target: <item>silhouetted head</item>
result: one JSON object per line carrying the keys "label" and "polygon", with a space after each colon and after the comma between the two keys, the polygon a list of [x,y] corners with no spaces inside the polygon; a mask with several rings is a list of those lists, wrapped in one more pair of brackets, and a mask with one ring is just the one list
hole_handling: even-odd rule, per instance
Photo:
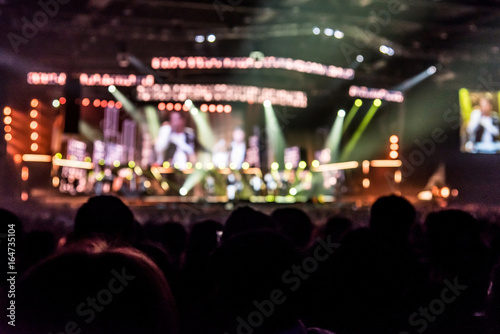
{"label": "silhouetted head", "polygon": [[324,230],[325,236],[331,235],[332,241],[337,242],[341,241],[344,235],[352,230],[352,223],[350,219],[343,217],[339,216],[335,216],[328,219],[325,226]]}
{"label": "silhouetted head", "polygon": [[385,238],[408,242],[409,233],[416,216],[416,210],[410,202],[404,198],[399,196],[391,195],[389,196],[381,197],[375,201],[371,208],[370,217],[370,229]]}
{"label": "silhouetted head", "polygon": [[167,281],[156,265],[140,251],[132,248],[112,248],[104,241],[96,239],[75,242],[57,254],[41,262],[26,273],[18,283],[16,294],[16,310],[17,314],[16,333],[44,334],[48,333],[73,332],[104,334],[176,333],[178,328],[175,306]]}
{"label": "silhouetted head", "polygon": [[246,206],[238,208],[232,212],[226,221],[224,228],[223,233],[221,240],[224,241],[233,236],[247,232],[265,229],[273,229],[274,225],[272,219],[267,215],[261,212],[255,210]]}
{"label": "silhouetted head", "polygon": [[281,208],[275,210],[271,215],[277,225],[278,231],[291,239],[295,243],[297,247],[302,248],[306,247],[309,244],[314,225],[312,223],[308,215],[303,211],[297,208]]}
{"label": "silhouetted head", "polygon": [[74,238],[78,239],[95,236],[99,236],[108,239],[126,239],[130,238],[134,235],[135,227],[134,217],[132,211],[118,198],[113,196],[103,195],[90,198],[87,202],[80,207],[75,218],[74,234]]}

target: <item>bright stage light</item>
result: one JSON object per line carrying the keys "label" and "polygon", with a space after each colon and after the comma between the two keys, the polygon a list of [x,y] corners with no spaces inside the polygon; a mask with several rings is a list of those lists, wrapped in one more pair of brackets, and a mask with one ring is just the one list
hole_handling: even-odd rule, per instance
{"label": "bright stage light", "polygon": [[9,116],[10,115],[12,111],[10,107],[5,107],[3,111],[3,112],[5,116]]}
{"label": "bright stage light", "polygon": [[293,164],[292,162],[288,162],[286,163],[285,164],[285,169],[290,170],[293,168]]}
{"label": "bright stage light", "polygon": [[325,28],[324,30],[324,34],[327,36],[333,36],[334,34],[334,30],[330,28]]}
{"label": "bright stage light", "polygon": [[32,99],[31,102],[31,106],[32,108],[36,108],[38,106],[39,102],[37,99]]}
{"label": "bright stage light", "polygon": [[30,116],[32,118],[36,118],[38,115],[38,111],[34,109],[32,111],[31,109]]}
{"label": "bright stage light", "polygon": [[115,160],[113,163],[113,166],[117,168],[120,167],[120,161],[119,160]]}
{"label": "bright stage light", "polygon": [[36,141],[39,137],[38,133],[37,132],[33,132],[30,137],[32,139],[30,140]]}
{"label": "bright stage light", "polygon": [[84,98],[81,103],[83,107],[89,106],[90,102],[91,101],[87,98]]}
{"label": "bright stage light", "polygon": [[8,133],[7,132],[4,136],[4,137],[7,142],[11,141],[13,137],[12,134]]}
{"label": "bright stage light", "polygon": [[265,100],[263,104],[264,107],[268,108],[272,106],[272,104],[270,100]]}
{"label": "bright stage light", "polygon": [[389,155],[391,159],[397,159],[399,155],[397,151],[391,151]]}
{"label": "bright stage light", "polygon": [[32,146],[30,147],[31,151],[35,152],[36,151],[37,151],[39,147],[38,144],[34,143],[30,145]]}
{"label": "bright stage light", "polygon": [[399,137],[396,135],[391,135],[389,141],[390,139],[390,143],[395,144],[397,144],[399,140]]}
{"label": "bright stage light", "polygon": [[338,39],[342,39],[344,37],[344,33],[341,31],[340,30],[336,30],[334,33],[334,37],[336,37]]}
{"label": "bright stage light", "polygon": [[185,188],[184,187],[180,188],[179,192],[181,196],[186,196],[188,192],[189,191]]}
{"label": "bright stage light", "polygon": [[188,98],[185,102],[185,105],[189,108],[191,108],[193,106],[193,102],[189,99]]}
{"label": "bright stage light", "polygon": [[12,117],[10,116],[6,116],[4,119],[4,124],[8,125],[12,123]]}
{"label": "bright stage light", "polygon": [[317,160],[313,160],[311,164],[312,166],[312,167],[316,168],[320,166],[320,162]]}
{"label": "bright stage light", "polygon": [[298,165],[299,168],[301,169],[305,169],[307,167],[307,163],[304,161],[300,161]]}
{"label": "bright stage light", "polygon": [[346,113],[345,110],[341,109],[339,110],[337,115],[342,118],[345,117]]}
{"label": "bright stage light", "polygon": [[374,106],[376,107],[380,107],[382,103],[380,99],[375,99],[373,103]]}
{"label": "bright stage light", "polygon": [[242,169],[245,170],[249,168],[250,166],[248,162],[243,162],[242,165]]}
{"label": "bright stage light", "polygon": [[198,43],[203,43],[205,41],[205,37],[202,35],[199,35],[195,36],[195,41]]}
{"label": "bright stage light", "polygon": [[130,169],[131,168],[134,168],[136,165],[134,161],[129,161],[128,165]]}
{"label": "bright stage light", "polygon": [[36,121],[32,121],[30,124],[30,128],[34,130],[35,129],[38,127],[38,123]]}
{"label": "bright stage light", "polygon": [[279,168],[279,164],[277,162],[273,162],[271,165],[271,169],[274,170],[278,170]]}
{"label": "bright stage light", "polygon": [[203,168],[203,166],[202,162],[198,162],[195,164],[195,168],[199,170]]}
{"label": "bright stage light", "polygon": [[190,111],[191,115],[197,115],[199,112],[200,111],[196,108],[191,108]]}
{"label": "bright stage light", "polygon": [[207,36],[207,41],[211,43],[215,42],[216,38],[217,37],[213,34],[211,34]]}
{"label": "bright stage light", "polygon": [[295,196],[297,193],[297,189],[295,188],[291,188],[289,192],[291,194],[289,195]]}
{"label": "bright stage light", "polygon": [[443,187],[440,191],[441,196],[444,198],[448,198],[450,195],[450,189],[447,187]]}
{"label": "bright stage light", "polygon": [[110,85],[109,87],[108,85],[108,90],[110,93],[114,93],[116,91],[116,87],[114,85]]}
{"label": "bright stage light", "polygon": [[365,189],[370,187],[370,180],[366,178],[362,181],[363,188],[365,188]]}
{"label": "bright stage light", "polygon": [[60,106],[60,104],[59,100],[55,99],[57,100],[53,100],[52,104],[54,108],[55,107],[56,108]]}
{"label": "bright stage light", "polygon": [[359,108],[360,107],[361,107],[363,103],[361,99],[356,99],[355,102],[355,106]]}
{"label": "bright stage light", "polygon": [[437,68],[434,66],[432,66],[428,68],[427,71],[428,74],[431,75],[435,74],[437,72]]}
{"label": "bright stage light", "polygon": [[364,57],[361,55],[357,55],[356,60],[356,61],[360,63],[364,61]]}
{"label": "bright stage light", "polygon": [[319,35],[321,33],[321,29],[318,27],[317,26],[313,27],[313,31],[312,29],[314,35]]}

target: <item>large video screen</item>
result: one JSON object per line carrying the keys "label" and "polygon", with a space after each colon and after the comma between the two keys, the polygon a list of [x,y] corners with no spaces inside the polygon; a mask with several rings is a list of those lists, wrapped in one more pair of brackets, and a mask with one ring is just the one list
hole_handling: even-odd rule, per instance
{"label": "large video screen", "polygon": [[499,108],[500,96],[500,92],[473,91],[463,88],[459,92],[461,115],[461,127],[460,131],[461,147],[462,152],[477,154],[495,154],[500,153]]}

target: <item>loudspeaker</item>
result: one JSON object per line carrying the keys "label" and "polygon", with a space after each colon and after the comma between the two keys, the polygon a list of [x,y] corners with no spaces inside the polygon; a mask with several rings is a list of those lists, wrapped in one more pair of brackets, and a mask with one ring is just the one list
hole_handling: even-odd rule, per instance
{"label": "loudspeaker", "polygon": [[66,98],[66,107],[65,120],[64,133],[68,133],[75,134],[79,132],[78,128],[80,116],[80,107],[79,103],[81,95],[81,87],[79,79],[68,77],[66,83],[64,94]]}

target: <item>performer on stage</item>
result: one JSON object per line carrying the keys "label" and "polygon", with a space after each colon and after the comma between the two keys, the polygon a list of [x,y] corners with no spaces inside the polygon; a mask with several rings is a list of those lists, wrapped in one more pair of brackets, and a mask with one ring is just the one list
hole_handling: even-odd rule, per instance
{"label": "performer on stage", "polygon": [[469,122],[467,126],[467,132],[469,136],[469,141],[466,146],[466,150],[474,152],[476,151],[486,153],[495,153],[499,149],[495,146],[495,142],[498,142],[499,130],[499,122],[498,113],[493,110],[493,96],[490,94],[486,94],[479,99],[479,106],[472,111]]}
{"label": "performer on stage", "polygon": [[156,163],[160,165],[167,161],[172,165],[177,164],[178,168],[182,170],[186,168],[186,164],[188,161],[195,162],[195,135],[193,129],[186,127],[186,121],[185,114],[179,111],[171,111],[169,122],[164,122],[160,128],[159,131],[158,137],[155,143]]}
{"label": "performer on stage", "polygon": [[242,128],[236,127],[233,132],[232,136],[231,149],[229,160],[229,162],[235,164],[236,169],[241,169],[243,163],[245,159],[246,152],[245,133]]}

